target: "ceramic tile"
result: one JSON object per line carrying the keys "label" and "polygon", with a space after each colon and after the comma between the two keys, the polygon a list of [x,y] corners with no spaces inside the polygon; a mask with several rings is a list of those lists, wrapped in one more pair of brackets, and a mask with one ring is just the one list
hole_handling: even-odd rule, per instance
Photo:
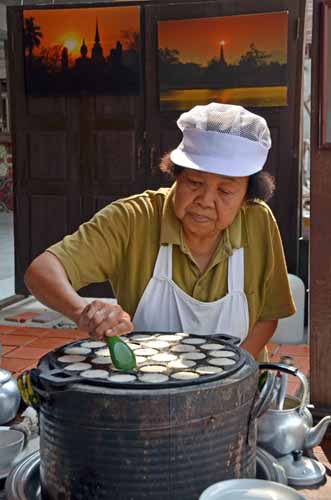
{"label": "ceramic tile", "polygon": [[47,338],[61,338],[68,339],[68,342],[73,341],[79,338],[80,338],[79,335],[83,335],[83,337],[87,337],[87,336],[86,332],[78,333],[77,334],[78,330],[74,329],[49,329],[47,332]]}
{"label": "ceramic tile", "polygon": [[289,381],[287,387],[287,394],[289,394],[293,396],[296,396],[300,388],[300,382],[298,381]]}
{"label": "ceramic tile", "polygon": [[286,355],[295,356],[295,355],[299,356],[303,356],[309,354],[309,346],[305,344],[300,344],[296,345],[290,344],[282,344],[281,349],[280,347],[279,354],[282,355]]}
{"label": "ceramic tile", "polygon": [[31,347],[27,346],[25,347],[21,347],[11,352],[6,355],[5,359],[11,358],[12,359],[21,359],[32,360],[38,359],[49,352],[52,349],[45,348]]}
{"label": "ceramic tile", "polygon": [[0,341],[3,345],[8,346],[22,346],[30,343],[35,340],[36,336],[22,335],[4,334],[0,334]]}
{"label": "ceramic tile", "polygon": [[32,370],[32,369],[37,367],[38,361],[39,360],[35,360],[34,362],[26,366],[22,369],[18,371],[15,372],[14,377],[17,379],[20,375],[26,371]]}
{"label": "ceramic tile", "polygon": [[2,363],[2,368],[3,368],[11,372],[18,372],[25,369],[28,366],[32,363],[32,360],[19,359],[15,359],[3,358]]}
{"label": "ceramic tile", "polygon": [[0,325],[0,334],[9,333],[10,333],[16,330],[16,327],[12,326],[4,326]]}
{"label": "ceramic tile", "polygon": [[270,343],[268,344],[267,345],[268,353],[270,358],[271,358],[277,353],[280,348],[280,344]]}
{"label": "ceramic tile", "polygon": [[65,344],[72,342],[72,339],[56,338],[41,338],[34,340],[30,345],[29,343],[29,347],[47,348],[50,350],[52,350]]}
{"label": "ceramic tile", "polygon": [[305,357],[301,356],[297,356],[299,357],[295,357],[295,366],[305,374],[308,375],[310,371],[310,366],[309,359]]}
{"label": "ceramic tile", "polygon": [[15,326],[14,332],[12,333],[19,335],[30,335],[35,336],[37,337],[46,335],[49,331],[49,329],[45,328],[32,327],[20,326]]}
{"label": "ceramic tile", "polygon": [[3,348],[3,355],[4,355],[14,350],[15,348],[16,350],[16,346],[8,346],[4,345]]}

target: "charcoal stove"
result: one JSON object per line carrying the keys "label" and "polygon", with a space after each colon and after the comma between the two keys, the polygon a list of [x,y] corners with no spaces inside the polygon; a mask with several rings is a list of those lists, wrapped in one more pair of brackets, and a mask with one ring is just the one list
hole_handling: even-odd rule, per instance
{"label": "charcoal stove", "polygon": [[[93,378],[93,372],[87,379],[83,373],[94,369],[95,350],[93,346],[83,361],[84,366],[72,371],[63,356],[75,349],[85,348],[88,339],[70,344],[47,354],[40,362],[34,387],[40,398],[40,486],[43,500],[156,500],[193,500],[209,485],[224,479],[256,476],[256,420],[259,396],[257,392],[259,369],[252,357],[225,336],[199,336],[183,334],[164,348],[168,340],[160,343],[169,333],[147,332],[143,347],[149,350],[148,343],[158,341],[161,347],[156,359],[146,359],[139,363],[129,382],[119,383],[112,378],[117,372],[110,365],[107,378]],[[186,352],[201,352],[205,353],[203,360],[197,359],[193,366],[178,368],[177,363]],[[157,361],[166,379],[146,380],[143,368],[152,366]],[[137,333],[126,337],[131,345],[137,343]],[[176,355],[176,364],[170,366],[162,359],[174,361],[169,355]],[[200,368],[207,366],[219,368],[213,372]],[[178,370],[192,375],[177,377]],[[183,345],[195,347],[188,351]],[[221,359],[228,360],[223,366]],[[222,350],[228,355],[220,356]]]}

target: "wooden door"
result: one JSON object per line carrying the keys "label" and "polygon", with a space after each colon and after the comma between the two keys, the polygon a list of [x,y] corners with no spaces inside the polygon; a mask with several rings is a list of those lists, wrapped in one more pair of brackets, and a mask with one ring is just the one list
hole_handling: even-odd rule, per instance
{"label": "wooden door", "polygon": [[[131,96],[91,95],[56,97],[32,97],[25,92],[24,69],[22,8],[9,8],[9,18],[11,75],[15,77],[11,81],[12,96],[16,210],[15,217],[16,293],[26,293],[23,281],[24,272],[33,258],[65,235],[76,230],[80,224],[92,217],[94,213],[113,200],[141,191],[152,186],[145,171],[143,73],[141,72],[140,94]],[[81,291],[81,295],[100,296],[111,296],[112,292],[108,283],[101,285],[94,285]]]}
{"label": "wooden door", "polygon": [[51,244],[74,230],[81,220],[81,184],[79,164],[79,126],[78,115],[79,103],[77,98],[67,102],[64,97],[38,98],[26,97],[24,89],[24,74],[22,17],[20,9],[10,9],[7,28],[11,34],[9,46],[9,72],[11,95],[13,151],[14,157],[14,191],[15,195],[14,218],[15,240],[15,293],[26,293],[23,278],[24,273],[31,260]]}
{"label": "wooden door", "polygon": [[[150,76],[146,88],[146,133],[148,150],[153,152],[150,170],[164,153],[177,146],[181,139],[181,135],[175,124],[180,112],[176,111],[160,111],[159,102],[158,63],[156,54],[158,46],[157,35],[157,25],[158,21],[230,16],[255,13],[288,11],[288,105],[284,107],[261,107],[248,109],[265,117],[271,130],[273,146],[265,168],[276,178],[277,190],[271,204],[278,221],[283,240],[289,271],[296,273],[297,267],[299,206],[300,194],[299,184],[300,174],[299,142],[300,118],[301,86],[305,0],[270,0],[262,2],[254,0],[237,1],[225,0],[219,1],[169,3],[146,7],[146,55],[145,72]],[[166,179],[160,178],[160,182],[167,183]],[[195,34],[192,30],[192,41]]]}

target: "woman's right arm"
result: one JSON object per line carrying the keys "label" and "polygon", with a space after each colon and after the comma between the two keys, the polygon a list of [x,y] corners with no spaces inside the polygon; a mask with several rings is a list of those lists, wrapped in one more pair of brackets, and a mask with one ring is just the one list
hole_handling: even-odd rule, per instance
{"label": "woman's right arm", "polygon": [[88,303],[81,297],[76,292],[71,285],[64,268],[59,260],[52,254],[46,251],[33,260],[26,272],[24,277],[25,283],[30,292],[41,302],[48,307],[56,310],[68,317],[77,323],[80,315]]}
{"label": "woman's right arm", "polygon": [[117,304],[108,304],[96,299],[90,305],[81,297],[77,293],[71,285],[64,268],[58,258],[51,253],[46,251],[32,261],[25,274],[25,283],[30,292],[41,302],[48,307],[58,311],[71,319],[82,329],[88,331],[91,336],[102,339],[105,336],[122,335],[130,332],[133,328],[129,315]]}

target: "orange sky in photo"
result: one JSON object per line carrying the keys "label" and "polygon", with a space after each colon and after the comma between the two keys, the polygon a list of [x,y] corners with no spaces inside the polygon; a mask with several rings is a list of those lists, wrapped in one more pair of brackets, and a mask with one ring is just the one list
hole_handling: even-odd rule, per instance
{"label": "orange sky in photo", "polygon": [[28,18],[33,16],[35,25],[39,26],[43,36],[39,50],[45,47],[56,45],[61,45],[66,46],[69,50],[69,55],[76,57],[80,57],[80,49],[83,38],[88,48],[87,57],[91,57],[91,51],[94,41],[96,26],[96,18],[98,21],[100,40],[103,50],[104,56],[108,56],[110,49],[114,47],[117,40],[121,40],[121,30],[140,31],[140,7],[132,6],[130,7],[87,8],[75,9],[66,9],[24,10],[24,17]]}
{"label": "orange sky in photo", "polygon": [[193,62],[204,65],[214,57],[219,57],[221,42],[224,42],[224,48],[225,58],[228,63],[237,63],[242,54],[246,53],[249,48],[250,43],[254,43],[257,48],[272,54],[272,60],[278,61],[282,63],[287,61],[287,48],[288,16],[287,12],[230,16],[226,17],[164,21],[159,22],[158,31],[158,38],[159,48],[179,49],[181,62]]}

